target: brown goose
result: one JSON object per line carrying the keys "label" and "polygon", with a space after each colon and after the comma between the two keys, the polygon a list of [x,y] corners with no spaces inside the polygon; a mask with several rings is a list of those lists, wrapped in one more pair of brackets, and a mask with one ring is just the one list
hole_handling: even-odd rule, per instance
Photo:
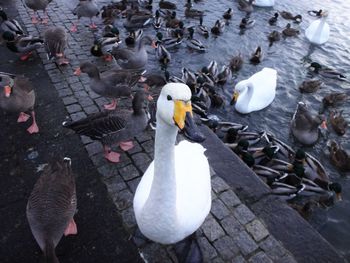
{"label": "brown goose", "polygon": [[73,73],[78,76],[82,73],[87,73],[90,79],[90,86],[93,91],[98,94],[103,96],[113,98],[113,103],[105,105],[105,108],[109,110],[114,110],[116,107],[116,98],[123,97],[127,97],[131,95],[131,89],[138,81],[142,75],[142,71],[117,69],[113,69],[100,73],[98,69],[95,65],[90,62],[83,62],[77,70]]}
{"label": "brown goose", "polygon": [[338,112],[338,111],[335,110],[330,112],[330,121],[333,128],[338,135],[344,135],[346,131],[348,124],[347,122],[342,115],[343,111]]}
{"label": "brown goose", "polygon": [[38,20],[39,16],[38,14],[38,10],[43,10],[44,14],[44,18],[42,19],[42,23],[47,25],[48,19],[47,13],[46,9],[48,5],[48,4],[52,2],[52,0],[25,0],[25,2],[26,6],[33,10],[32,23],[35,24],[39,22]]}
{"label": "brown goose", "polygon": [[26,130],[31,134],[39,132],[39,129],[36,123],[35,116],[34,108],[35,100],[35,93],[31,82],[27,78],[15,76],[7,73],[0,73],[0,90],[1,88],[0,97],[0,108],[1,108],[8,112],[20,112],[17,122],[26,122],[30,116],[25,113],[25,111],[31,111],[31,115],[33,119],[32,125]]}
{"label": "brown goose", "polygon": [[71,168],[71,159],[66,157],[64,159],[45,167],[43,173],[35,184],[28,201],[26,211],[28,221],[33,235],[38,244],[43,252],[44,262],[52,262],[59,263],[55,253],[55,248],[63,235],[76,234],[77,228],[73,218],[77,207],[76,197],[75,180]]}
{"label": "brown goose", "polygon": [[330,157],[331,163],[335,166],[341,171],[350,171],[350,157],[349,155],[336,141],[332,140],[327,145],[329,148],[330,153]]}
{"label": "brown goose", "polygon": [[322,86],[323,82],[319,80],[305,80],[299,87],[300,92],[305,93],[311,93],[316,91]]}
{"label": "brown goose", "polygon": [[49,57],[49,59],[55,58],[57,62],[58,65],[65,65],[69,64],[69,62],[67,58],[65,58],[64,53],[65,47],[66,49],[68,39],[67,38],[67,34],[64,28],[62,27],[55,26],[55,27],[48,28],[44,33],[44,45]]}
{"label": "brown goose", "polygon": [[78,134],[88,136],[94,140],[100,140],[104,146],[104,154],[105,158],[112,162],[119,163],[120,154],[111,150],[111,146],[115,144],[119,144],[120,148],[125,151],[130,150],[133,146],[132,141],[124,142],[121,141],[129,140],[146,129],[148,122],[148,115],[144,108],[146,108],[145,101],[146,101],[144,92],[141,90],[136,92],[135,96],[132,102],[133,111],[128,110],[106,111],[93,114],[84,119],[73,122],[64,122],[62,126],[72,129]]}

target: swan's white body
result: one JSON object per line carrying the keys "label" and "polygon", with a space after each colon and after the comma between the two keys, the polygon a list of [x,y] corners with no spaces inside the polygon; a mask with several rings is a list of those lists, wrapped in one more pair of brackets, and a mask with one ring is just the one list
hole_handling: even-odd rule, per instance
{"label": "swan's white body", "polygon": [[264,69],[256,73],[246,80],[240,81],[235,87],[235,91],[239,94],[235,105],[235,109],[239,112],[245,114],[255,111],[261,110],[271,104],[275,97],[277,81],[277,70],[270,68],[264,68]]}
{"label": "swan's white body", "polygon": [[320,45],[323,44],[328,41],[330,33],[330,28],[328,24],[327,22],[326,24],[326,17],[328,16],[323,16],[322,18],[311,23],[309,27],[305,30],[305,35],[310,42],[314,44]]}
{"label": "swan's white body", "polygon": [[[170,244],[178,242],[194,232],[201,226],[209,212],[211,207],[211,188],[209,166],[208,161],[204,154],[205,149],[200,144],[183,141],[176,146],[175,143],[178,129],[173,120],[174,112],[174,103],[166,99],[169,93],[165,93],[171,87],[171,97],[178,100],[189,101],[191,93],[187,85],[179,83],[170,83],[164,87],[158,100],[157,125],[155,143],[155,155],[154,160],[150,165],[143,176],[137,188],[133,203],[136,220],[141,232],[148,238],[156,242],[164,244]],[[186,87],[184,96],[182,88]]]}
{"label": "swan's white body", "polygon": [[270,7],[274,6],[275,2],[275,0],[255,0],[253,3],[253,5],[261,7]]}

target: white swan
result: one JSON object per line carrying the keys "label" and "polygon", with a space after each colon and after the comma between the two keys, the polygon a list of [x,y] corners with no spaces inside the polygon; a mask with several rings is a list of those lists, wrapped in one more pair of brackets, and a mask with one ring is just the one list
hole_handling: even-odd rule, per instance
{"label": "white swan", "polygon": [[234,93],[233,98],[231,104],[235,103],[235,109],[239,112],[245,114],[249,113],[253,111],[257,111],[262,109],[268,106],[274,99],[276,90],[277,80],[277,70],[270,68],[263,68],[261,71],[256,73],[246,80],[243,80],[236,84]]}
{"label": "white swan", "polygon": [[328,24],[327,22],[326,24],[326,19],[328,15],[328,12],[322,12],[321,15],[321,19],[315,21],[311,23],[309,27],[305,30],[305,35],[310,42],[314,44],[320,45],[328,41],[330,33],[330,28]]}
{"label": "white swan", "polygon": [[170,244],[178,242],[196,231],[204,221],[211,208],[211,188],[209,166],[208,161],[204,154],[205,149],[200,144],[183,141],[176,146],[175,144],[178,128],[183,129],[185,125],[185,118],[191,118],[192,113],[191,104],[191,91],[187,85],[180,83],[168,83],[163,88],[157,102],[157,124],[155,142],[155,151],[154,160],[150,165],[143,176],[137,188],[133,203],[137,223],[141,232],[148,238],[156,242],[164,244]]}
{"label": "white swan", "polygon": [[275,2],[275,0],[255,0],[253,3],[253,5],[261,7],[270,7],[274,6]]}

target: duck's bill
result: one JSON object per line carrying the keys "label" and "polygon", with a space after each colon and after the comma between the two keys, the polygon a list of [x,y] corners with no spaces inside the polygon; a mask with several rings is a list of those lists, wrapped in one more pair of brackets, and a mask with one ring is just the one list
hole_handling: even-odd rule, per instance
{"label": "duck's bill", "polygon": [[192,141],[197,142],[199,143],[204,141],[206,139],[205,137],[200,131],[198,127],[193,119],[192,114],[189,112],[186,113],[185,124],[183,131],[185,136]]}
{"label": "duck's bill", "polygon": [[230,105],[231,105],[235,104],[238,98],[239,94],[238,92],[234,92],[232,99],[230,103]]}

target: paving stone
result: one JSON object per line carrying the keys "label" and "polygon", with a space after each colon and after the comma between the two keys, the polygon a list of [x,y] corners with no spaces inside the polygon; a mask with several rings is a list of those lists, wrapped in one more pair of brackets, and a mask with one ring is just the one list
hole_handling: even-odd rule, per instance
{"label": "paving stone", "polygon": [[297,263],[297,262],[291,255],[287,254],[281,258],[278,259],[273,262],[280,263]]}
{"label": "paving stone", "polygon": [[221,220],[221,224],[225,231],[232,237],[236,236],[237,235],[244,230],[244,228],[233,215],[231,215]]}
{"label": "paving stone", "polygon": [[113,200],[118,210],[123,210],[131,206],[132,206],[133,196],[133,195],[130,190],[128,190],[127,188],[113,195]]}
{"label": "paving stone", "polygon": [[247,261],[250,263],[273,263],[273,261],[263,252],[261,251],[259,252],[253,256]]}
{"label": "paving stone", "polygon": [[57,68],[56,64],[52,63],[48,64],[47,64],[44,66],[45,70],[56,69]]}
{"label": "paving stone", "polygon": [[233,239],[229,236],[225,236],[221,238],[214,242],[214,246],[220,255],[222,259],[224,259],[225,262],[227,262],[234,258],[239,252],[239,250]]}
{"label": "paving stone", "polygon": [[274,261],[276,261],[281,258],[286,254],[286,251],[280,243],[276,239],[271,236],[270,236],[260,243],[259,244],[260,248],[264,251],[265,251],[268,256]]}
{"label": "paving stone", "polygon": [[141,144],[142,148],[148,153],[153,153],[154,151],[154,142],[153,140],[149,140]]}
{"label": "paving stone", "polygon": [[246,228],[248,232],[249,233],[253,236],[254,240],[258,242],[267,237],[269,234],[268,230],[265,227],[259,220],[256,219],[246,225]]}
{"label": "paving stone", "polygon": [[138,144],[136,140],[133,140],[134,147],[126,152],[131,155],[137,153],[142,152],[143,150],[139,144]]}
{"label": "paving stone", "polygon": [[136,220],[134,214],[133,208],[131,205],[130,207],[126,209],[121,211],[122,219],[123,219],[123,223],[126,227],[130,229],[136,226]]}
{"label": "paving stone", "polygon": [[233,237],[233,238],[240,250],[243,255],[246,256],[250,254],[256,250],[257,248],[258,250],[258,246],[246,231],[241,231],[237,236]]}
{"label": "paving stone", "polygon": [[210,242],[212,242],[216,240],[225,235],[225,233],[224,231],[220,225],[214,218],[210,217],[208,220],[207,218],[201,227],[201,228],[206,236]]}
{"label": "paving stone", "polygon": [[151,160],[147,154],[143,153],[137,153],[133,155],[132,154],[131,158],[135,164],[135,165],[139,165],[147,163],[147,164],[151,162]]}
{"label": "paving stone", "polygon": [[119,172],[123,179],[127,181],[135,178],[140,176],[139,172],[138,171],[135,167],[135,166],[131,164],[119,169]]}
{"label": "paving stone", "polygon": [[114,166],[113,166],[109,163],[107,163],[102,166],[98,167],[97,169],[102,177],[103,177],[104,180],[108,180],[107,179],[112,177],[116,175],[118,173],[116,172],[115,171]]}
{"label": "paving stone", "polygon": [[71,95],[73,95],[73,92],[68,88],[63,88],[65,89],[58,90],[58,93],[59,97],[62,97],[60,98],[65,97]]}
{"label": "paving stone", "polygon": [[92,161],[95,167],[99,167],[104,165],[107,164],[108,160],[105,159],[103,155],[104,154],[97,154],[95,155],[90,157],[90,158]]}
{"label": "paving stone", "polygon": [[212,201],[218,198],[217,197],[217,196],[213,190],[211,190],[211,197]]}
{"label": "paving stone", "polygon": [[238,256],[233,259],[232,259],[231,263],[246,263],[246,260],[240,255]]}
{"label": "paving stone", "polygon": [[234,209],[233,213],[236,218],[237,218],[240,223],[244,225],[250,222],[254,219],[255,219],[255,215],[250,211],[250,209],[243,204],[240,205]]}
{"label": "paving stone", "polygon": [[141,176],[139,177],[129,181],[127,181],[127,185],[128,185],[132,193],[135,193],[138,185],[141,179]]}
{"label": "paving stone", "polygon": [[69,86],[67,82],[64,81],[54,84],[55,89],[58,90],[65,88],[69,88]]}
{"label": "paving stone", "polygon": [[74,92],[75,97],[79,100],[80,99],[87,97],[88,97],[88,93],[86,91],[82,90]]}
{"label": "paving stone", "polygon": [[229,215],[230,213],[230,212],[224,204],[220,199],[216,199],[212,201],[211,213],[218,219],[220,220]]}
{"label": "paving stone", "polygon": [[82,144],[88,144],[93,142],[94,141],[89,138],[89,137],[82,135],[80,137],[82,142],[84,143]]}
{"label": "paving stone", "polygon": [[70,96],[62,98],[62,100],[64,104],[64,105],[68,105],[73,104],[79,101],[73,96]]}
{"label": "paving stone", "polygon": [[141,171],[141,175],[143,175],[146,171],[150,164],[151,163],[145,163],[143,164],[137,165],[137,168]]}
{"label": "paving stone", "polygon": [[219,257],[215,258],[209,263],[225,263],[225,261]]}
{"label": "paving stone", "polygon": [[106,98],[102,97],[95,99],[96,104],[102,109],[104,109],[104,105],[109,103],[109,102]]}
{"label": "paving stone", "polygon": [[203,258],[205,262],[211,262],[209,261],[217,256],[217,252],[214,247],[210,244],[206,237],[198,237],[197,240],[199,244],[201,251],[203,255]]}
{"label": "paving stone", "polygon": [[160,245],[156,243],[150,243],[141,249],[141,250],[143,257],[147,260],[144,262],[157,263],[170,263],[172,262],[168,256],[168,255],[165,249]]}
{"label": "paving stone", "polygon": [[219,196],[219,197],[226,205],[226,206],[230,207],[234,207],[240,204],[241,204],[241,202],[239,198],[237,196],[232,190],[227,190],[229,191],[222,192]]}
{"label": "paving stone", "polygon": [[100,111],[98,107],[94,105],[90,105],[92,106],[85,106],[84,108],[84,112],[85,110],[86,114],[90,115],[94,113],[96,113]]}
{"label": "paving stone", "polygon": [[87,115],[83,112],[78,112],[76,113],[70,114],[70,116],[72,120],[72,121],[76,121],[87,117]]}
{"label": "paving stone", "polygon": [[116,195],[121,191],[128,188],[127,187],[127,186],[123,180],[119,175],[115,175],[105,180],[104,181],[107,186],[108,191],[110,195],[114,197]]}
{"label": "paving stone", "polygon": [[103,150],[102,144],[99,142],[96,141],[87,145],[85,145],[85,147],[90,157],[91,156],[102,152]]}
{"label": "paving stone", "polygon": [[145,132],[146,133],[142,133],[137,136],[136,135],[136,139],[139,143],[143,143],[143,142],[151,140],[153,138],[149,135],[151,134],[149,134]]}
{"label": "paving stone", "polygon": [[230,188],[228,184],[221,178],[217,176],[216,176],[214,177],[213,177],[211,181],[212,189],[217,193],[219,193],[229,189]]}
{"label": "paving stone", "polygon": [[85,97],[87,98],[83,98],[79,99],[79,104],[83,107],[94,105],[94,103],[92,99]]}
{"label": "paving stone", "polygon": [[82,110],[81,106],[78,104],[74,104],[66,106],[66,108],[69,113],[73,113],[78,112]]}
{"label": "paving stone", "polygon": [[86,91],[88,91],[88,93],[90,98],[95,99],[102,97],[98,94],[92,91],[90,91],[89,92],[90,88],[86,88],[86,86],[84,86]]}
{"label": "paving stone", "polygon": [[[79,81],[74,81],[76,82],[72,83],[71,84],[68,79],[68,83],[70,83],[70,84],[70,86],[73,91],[77,91],[84,90],[84,87],[77,77],[74,77]],[[69,79],[73,79],[71,78],[73,77],[69,78]]]}

